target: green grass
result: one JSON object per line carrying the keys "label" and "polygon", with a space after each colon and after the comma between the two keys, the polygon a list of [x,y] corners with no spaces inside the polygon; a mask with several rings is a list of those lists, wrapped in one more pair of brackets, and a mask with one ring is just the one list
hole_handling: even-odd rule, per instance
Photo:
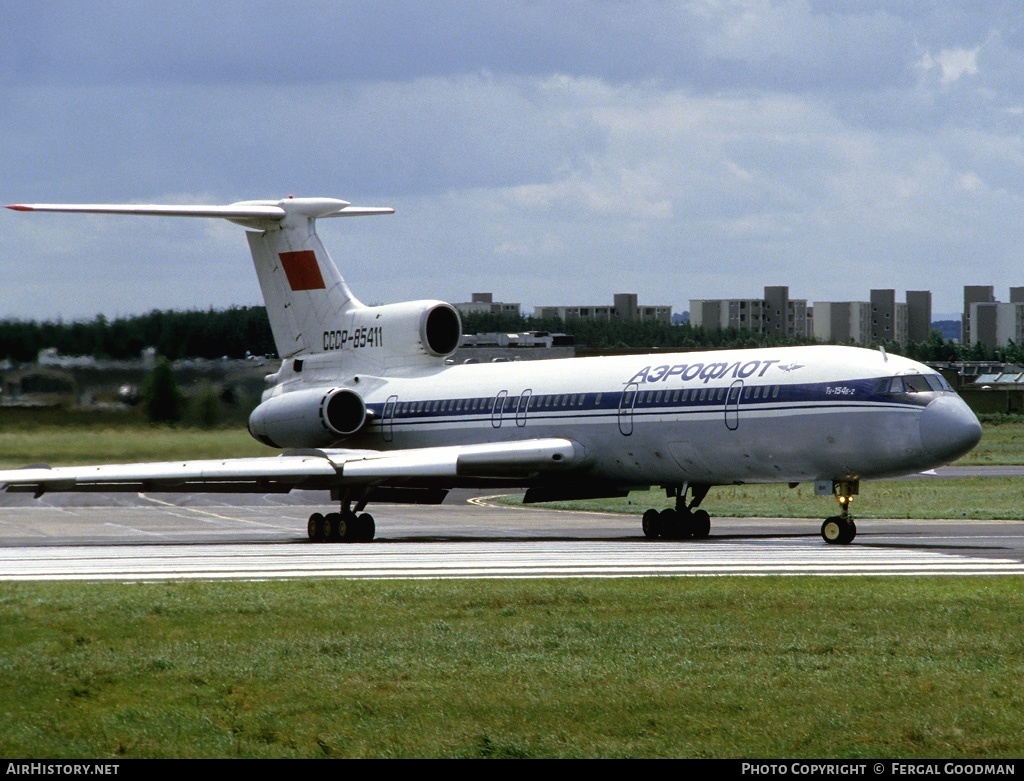
{"label": "green grass", "polygon": [[1012,757],[1024,756],[1024,649],[1017,617],[1024,614],[1024,592],[1018,578],[677,578],[598,580],[374,582],[326,581],[118,585],[0,584],[0,755],[11,757]]}
{"label": "green grass", "polygon": [[980,417],[983,427],[983,438],[977,447],[957,462],[960,465],[1017,465],[1024,464],[1024,418],[1019,415],[985,415]]}
{"label": "green grass", "polygon": [[60,409],[34,410],[6,410],[0,410],[0,468],[20,467],[32,463],[63,465],[239,457],[275,455],[280,452],[259,443],[250,436],[244,423],[207,429],[189,426],[151,425],[145,422],[139,409],[128,412],[79,411]]}
{"label": "green grass", "polygon": [[[1024,520],[1024,478],[921,478],[908,480],[862,482],[852,508],[853,517],[861,519],[884,518],[1010,520]],[[822,518],[838,513],[838,505],[831,496],[814,496],[813,484],[807,483],[790,490],[786,485],[715,486],[711,490],[701,506],[715,517],[757,517]],[[539,504],[535,506],[588,511],[632,513],[639,514],[652,507],[661,509],[673,506],[675,500],[666,498],[664,490],[653,489],[649,491],[633,491],[628,497]],[[502,501],[512,504],[521,503],[522,495],[503,496]]]}

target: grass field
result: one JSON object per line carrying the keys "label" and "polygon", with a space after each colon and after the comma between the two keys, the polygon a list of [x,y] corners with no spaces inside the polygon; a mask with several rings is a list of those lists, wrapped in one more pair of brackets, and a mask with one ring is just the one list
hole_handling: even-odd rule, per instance
{"label": "grass field", "polygon": [[614,580],[199,583],[116,585],[0,584],[0,755],[11,757],[1015,757],[1024,756],[1024,646],[1017,617],[1024,615],[1024,590],[1015,578],[659,578]]}
{"label": "grass field", "polygon": [[[9,758],[260,757],[1024,757],[1024,641],[1021,634],[1024,594],[1020,578],[854,578],[774,577],[486,581],[309,581],[246,583],[96,584],[0,583],[0,756]],[[7,466],[271,454],[241,430],[160,429],[104,419],[16,421],[0,416],[0,461]],[[1024,480],[923,480],[865,483],[853,511],[859,517],[1022,517]],[[749,486],[714,489],[706,504],[716,515],[775,514],[820,518],[835,506],[806,486]],[[1024,422],[988,420],[982,445],[964,463],[1024,463]],[[633,494],[623,512],[667,503],[662,492]]]}

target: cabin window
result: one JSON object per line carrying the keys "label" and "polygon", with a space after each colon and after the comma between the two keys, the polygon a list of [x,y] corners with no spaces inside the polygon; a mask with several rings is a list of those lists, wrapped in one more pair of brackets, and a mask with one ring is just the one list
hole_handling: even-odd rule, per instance
{"label": "cabin window", "polygon": [[601,393],[597,393],[594,400],[594,405],[595,407],[599,407],[601,403],[603,394]]}
{"label": "cabin window", "polygon": [[701,389],[699,395],[699,400],[701,401],[705,401],[707,396],[707,389]]}
{"label": "cabin window", "polygon": [[777,386],[777,385],[772,387],[772,398],[777,398],[779,394],[780,386]]}

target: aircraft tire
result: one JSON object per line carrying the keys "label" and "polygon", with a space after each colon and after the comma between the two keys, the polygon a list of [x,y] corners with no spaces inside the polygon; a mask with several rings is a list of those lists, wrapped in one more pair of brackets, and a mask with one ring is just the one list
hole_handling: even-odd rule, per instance
{"label": "aircraft tire", "polygon": [[655,539],[662,535],[662,525],[659,511],[653,508],[645,511],[642,517],[642,527],[644,535],[649,539]]}
{"label": "aircraft tire", "polygon": [[686,539],[690,537],[691,533],[688,515],[683,515],[671,508],[660,511],[659,517],[662,528],[661,536],[668,539]]}
{"label": "aircraft tire", "polygon": [[307,524],[307,536],[311,542],[324,542],[324,527],[323,529],[324,516],[319,513],[314,513],[310,515]]}
{"label": "aircraft tire", "polygon": [[324,537],[326,541],[333,543],[343,541],[347,532],[347,525],[343,517],[340,513],[328,513],[324,518]]}
{"label": "aircraft tire", "polygon": [[697,510],[692,513],[690,524],[692,531],[692,537],[695,539],[706,539],[710,534],[711,521],[710,516],[705,510]]}
{"label": "aircraft tire", "polygon": [[356,524],[354,542],[370,542],[374,539],[375,533],[375,522],[373,516],[368,513],[363,513],[355,518]]}
{"label": "aircraft tire", "polygon": [[857,531],[855,523],[852,519],[848,519],[846,525],[845,539],[843,540],[843,544],[849,544],[855,538]]}
{"label": "aircraft tire", "polygon": [[832,516],[824,521],[821,528],[821,535],[825,542],[831,544],[850,544],[856,535],[856,527],[853,522],[840,516]]}

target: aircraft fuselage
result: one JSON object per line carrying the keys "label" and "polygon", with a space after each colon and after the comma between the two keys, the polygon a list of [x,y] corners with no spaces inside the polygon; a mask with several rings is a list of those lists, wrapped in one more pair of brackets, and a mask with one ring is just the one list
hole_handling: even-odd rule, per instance
{"label": "aircraft fuselage", "polygon": [[[694,482],[709,484],[881,478],[918,472],[950,461],[973,447],[981,433],[977,419],[940,376],[928,367],[901,357],[853,347],[811,346],[461,365],[409,372],[406,376],[332,378],[362,393],[369,414],[367,425],[343,442],[343,447],[387,450],[558,437],[578,442],[584,452],[587,477],[629,486]],[[284,380],[280,390],[311,384],[329,385],[337,366],[320,368],[306,360],[302,372]],[[892,377],[920,377],[912,383]]]}

